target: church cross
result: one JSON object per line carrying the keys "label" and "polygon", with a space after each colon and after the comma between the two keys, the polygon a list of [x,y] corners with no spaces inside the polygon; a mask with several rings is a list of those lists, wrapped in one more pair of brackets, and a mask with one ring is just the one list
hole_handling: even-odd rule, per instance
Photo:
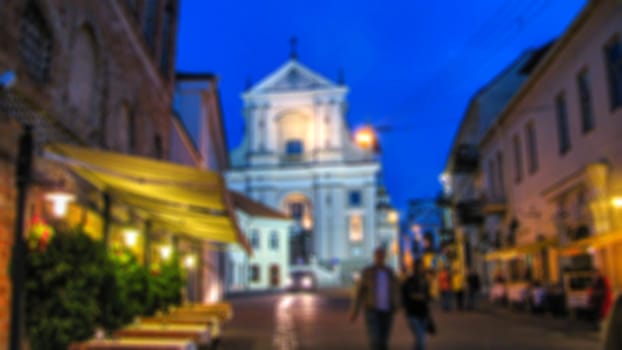
{"label": "church cross", "polygon": [[297,49],[297,45],[298,41],[297,37],[294,36],[290,38],[290,58],[295,60],[296,59],[298,58]]}

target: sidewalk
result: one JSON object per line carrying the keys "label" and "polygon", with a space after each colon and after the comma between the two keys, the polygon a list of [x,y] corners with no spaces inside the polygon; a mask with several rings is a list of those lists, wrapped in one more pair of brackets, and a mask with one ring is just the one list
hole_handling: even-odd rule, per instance
{"label": "sidewalk", "polygon": [[476,312],[487,314],[496,317],[504,319],[511,318],[515,321],[562,334],[569,337],[577,337],[592,340],[596,342],[600,340],[600,332],[594,329],[592,325],[587,322],[579,320],[574,320],[567,317],[554,317],[548,313],[536,315],[527,310],[512,309],[506,306],[496,305],[491,304],[487,299],[481,299]]}

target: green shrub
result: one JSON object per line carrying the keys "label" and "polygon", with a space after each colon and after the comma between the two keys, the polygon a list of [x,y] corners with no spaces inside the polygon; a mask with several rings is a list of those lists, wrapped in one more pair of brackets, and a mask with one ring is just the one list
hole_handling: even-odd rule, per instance
{"label": "green shrub", "polygon": [[112,253],[107,253],[104,245],[78,230],[67,232],[58,232],[51,240],[45,250],[31,251],[28,256],[27,265],[28,272],[26,286],[27,330],[32,350],[44,349],[49,350],[66,349],[69,343],[84,340],[93,336],[96,327],[102,327],[110,331],[117,329],[130,322],[137,316],[154,314],[157,310],[163,310],[181,301],[181,289],[185,281],[176,258],[162,265],[153,273],[139,263],[134,255],[128,250],[123,249]]}
{"label": "green shrub", "polygon": [[166,311],[171,305],[179,305],[181,302],[181,289],[183,288],[185,280],[181,270],[179,266],[179,262],[176,256],[169,261],[162,263],[153,269],[150,278],[150,283],[152,290],[153,302],[150,313],[153,313],[159,310]]}
{"label": "green shrub", "polygon": [[27,266],[26,299],[27,329],[32,349],[65,349],[71,341],[83,340],[92,336],[95,328],[100,320],[101,310],[98,298],[106,280],[111,277],[110,270],[106,270],[107,260],[105,250],[102,244],[94,241],[82,232],[57,233],[43,252],[32,252],[28,255]]}

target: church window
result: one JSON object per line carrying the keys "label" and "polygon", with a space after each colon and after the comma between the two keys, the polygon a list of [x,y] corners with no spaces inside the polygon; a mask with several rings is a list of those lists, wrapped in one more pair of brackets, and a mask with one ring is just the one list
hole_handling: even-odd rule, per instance
{"label": "church window", "polygon": [[20,23],[19,54],[25,65],[26,71],[31,78],[38,82],[45,82],[48,80],[52,49],[52,35],[40,10],[37,6],[34,1],[30,1],[27,6]]}
{"label": "church window", "polygon": [[360,207],[362,204],[362,196],[360,191],[355,190],[348,192],[348,203],[350,207]]}
{"label": "church window", "polygon": [[288,140],[286,143],[286,154],[290,156],[295,156],[302,155],[304,149],[302,140],[298,139],[293,139],[295,140]]}
{"label": "church window", "polygon": [[348,220],[349,234],[349,238],[351,242],[361,242],[363,239],[363,230],[362,215],[358,214],[354,214],[349,216]]}

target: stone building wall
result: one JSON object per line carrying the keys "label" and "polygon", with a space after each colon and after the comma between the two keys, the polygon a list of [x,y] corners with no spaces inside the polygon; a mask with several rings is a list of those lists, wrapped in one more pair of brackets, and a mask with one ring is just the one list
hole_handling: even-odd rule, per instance
{"label": "stone building wall", "polygon": [[15,212],[14,162],[21,121],[33,124],[37,152],[41,152],[41,146],[50,141],[66,142],[159,158],[168,158],[171,102],[174,82],[174,65],[178,4],[177,0],[94,1],[69,0],[1,0],[0,5],[0,73],[11,70],[17,73],[17,83],[8,90],[0,90],[0,350],[7,348],[10,313],[10,284],[9,267]]}

